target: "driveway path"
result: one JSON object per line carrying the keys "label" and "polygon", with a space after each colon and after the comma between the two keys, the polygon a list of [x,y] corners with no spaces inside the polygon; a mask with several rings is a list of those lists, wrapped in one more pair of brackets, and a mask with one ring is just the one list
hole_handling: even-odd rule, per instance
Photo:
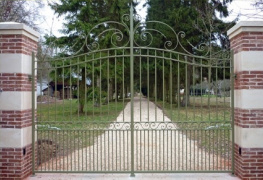
{"label": "driveway path", "polygon": [[[168,117],[163,114],[162,110],[153,103],[149,102],[145,98],[135,97],[134,102],[134,117],[135,123],[134,130],[134,167],[135,171],[174,171],[197,170],[229,170],[230,166],[229,163],[219,156],[211,154],[197,147],[196,141],[188,139]],[[111,123],[109,127],[104,133],[97,137],[96,137],[94,145],[81,149],[75,151],[67,156],[58,158],[48,162],[50,168],[52,163],[55,170],[86,171],[108,171],[129,171],[131,168],[131,136],[130,117],[131,103],[128,103],[123,111],[120,113],[115,122]],[[48,167],[45,162],[42,167]]]}

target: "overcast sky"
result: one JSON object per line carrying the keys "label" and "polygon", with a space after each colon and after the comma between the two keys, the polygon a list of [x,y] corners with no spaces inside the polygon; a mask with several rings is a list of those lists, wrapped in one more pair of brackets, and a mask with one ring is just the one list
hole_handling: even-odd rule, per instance
{"label": "overcast sky", "polygon": [[[228,21],[235,19],[239,14],[239,21],[249,21],[258,20],[263,21],[263,14],[260,10],[253,6],[256,0],[233,0],[229,7],[230,12],[231,10],[231,15],[225,20]],[[44,19],[39,23],[41,28],[43,32],[40,34],[49,34],[51,33],[57,36],[61,35],[60,34],[58,30],[63,28],[62,24],[63,20],[63,18],[57,18],[57,15],[54,15],[54,12],[46,5],[41,11],[42,16],[43,15]],[[141,6],[145,3],[145,0],[138,0],[136,1],[140,1],[140,3],[137,7],[137,10],[139,14],[143,17],[145,17],[146,13],[146,9]],[[45,1],[47,5],[47,0],[42,0]],[[48,0],[51,1],[58,1],[56,0]]]}

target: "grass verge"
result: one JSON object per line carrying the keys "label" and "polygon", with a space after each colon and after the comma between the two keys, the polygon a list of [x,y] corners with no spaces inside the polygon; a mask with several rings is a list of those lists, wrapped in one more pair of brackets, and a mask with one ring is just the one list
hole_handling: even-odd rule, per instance
{"label": "grass verge", "polygon": [[178,130],[184,134],[190,139],[196,141],[197,145],[204,150],[209,153],[219,155],[227,159],[231,159],[232,140],[231,137],[232,130],[231,129],[231,117],[230,98],[204,97],[190,97],[190,105],[187,107],[181,107],[176,104],[172,104],[161,101],[156,101],[157,104],[171,120],[177,124]]}
{"label": "grass verge", "polygon": [[113,122],[124,108],[129,100],[114,102],[109,102],[108,104],[95,107],[92,102],[88,102],[85,106],[82,114],[78,112],[78,101],[75,99],[71,100],[56,100],[52,102],[42,103],[38,103],[37,116],[37,124],[38,152],[38,165],[58,155],[66,155],[78,149],[84,148],[88,146],[93,145],[99,135],[103,134],[105,129]]}

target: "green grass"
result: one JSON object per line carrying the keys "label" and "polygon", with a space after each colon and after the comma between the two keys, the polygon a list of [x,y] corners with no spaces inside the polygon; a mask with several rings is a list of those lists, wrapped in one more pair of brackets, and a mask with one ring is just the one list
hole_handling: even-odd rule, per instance
{"label": "green grass", "polygon": [[129,100],[115,102],[111,102],[108,104],[95,107],[92,102],[88,102],[85,106],[84,111],[82,114],[78,112],[78,101],[75,99],[71,100],[55,100],[57,101],[44,104],[42,103],[38,103],[37,116],[37,136],[39,141],[47,142],[45,140],[51,141],[54,146],[57,146],[56,152],[52,154],[50,151],[48,155],[41,155],[44,157],[39,164],[49,159],[53,156],[58,155],[65,155],[77,149],[80,149],[91,145],[95,142],[97,137],[102,134],[109,125],[109,124],[115,120],[119,114],[124,108]]}
{"label": "green grass", "polygon": [[217,154],[223,157],[227,158],[231,158],[231,148],[232,144],[231,135],[231,117],[230,98],[204,97],[190,97],[190,105],[187,107],[181,107],[176,104],[165,103],[162,101],[158,101],[157,103],[160,108],[164,109],[165,114],[174,122],[176,123],[180,131],[186,135],[189,138],[196,141],[199,147],[210,153]]}

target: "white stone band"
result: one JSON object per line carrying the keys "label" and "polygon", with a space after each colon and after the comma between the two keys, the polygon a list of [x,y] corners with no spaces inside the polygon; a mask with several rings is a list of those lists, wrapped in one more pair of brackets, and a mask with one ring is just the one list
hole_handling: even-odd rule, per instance
{"label": "white stone band", "polygon": [[235,108],[248,109],[262,109],[263,107],[263,89],[244,89],[240,90],[234,90],[234,106]]}
{"label": "white stone band", "polygon": [[263,139],[262,141],[263,133],[263,129],[261,128],[243,128],[235,125],[234,129],[235,131],[235,143],[244,148],[263,148]]}
{"label": "white stone band", "polygon": [[236,73],[242,71],[263,71],[263,52],[261,51],[243,51],[236,53],[234,56],[234,72]]}
{"label": "white stone band", "polygon": [[0,138],[1,136],[0,144],[0,148],[21,148],[26,146],[32,144],[32,126],[28,126],[30,127],[20,128],[22,129],[6,128],[0,128]]}
{"label": "white stone band", "polygon": [[[16,91],[8,91],[6,92],[4,91],[0,93],[0,110],[11,110],[9,111],[15,110],[19,110],[19,111],[31,109],[32,107],[32,94],[30,91],[26,92]],[[35,105],[37,105],[36,100],[36,97],[35,99]],[[36,95],[34,96],[37,97]]]}
{"label": "white stone band", "polygon": [[22,73],[31,75],[32,73],[32,57],[28,55],[22,54],[0,54],[0,73]]}

